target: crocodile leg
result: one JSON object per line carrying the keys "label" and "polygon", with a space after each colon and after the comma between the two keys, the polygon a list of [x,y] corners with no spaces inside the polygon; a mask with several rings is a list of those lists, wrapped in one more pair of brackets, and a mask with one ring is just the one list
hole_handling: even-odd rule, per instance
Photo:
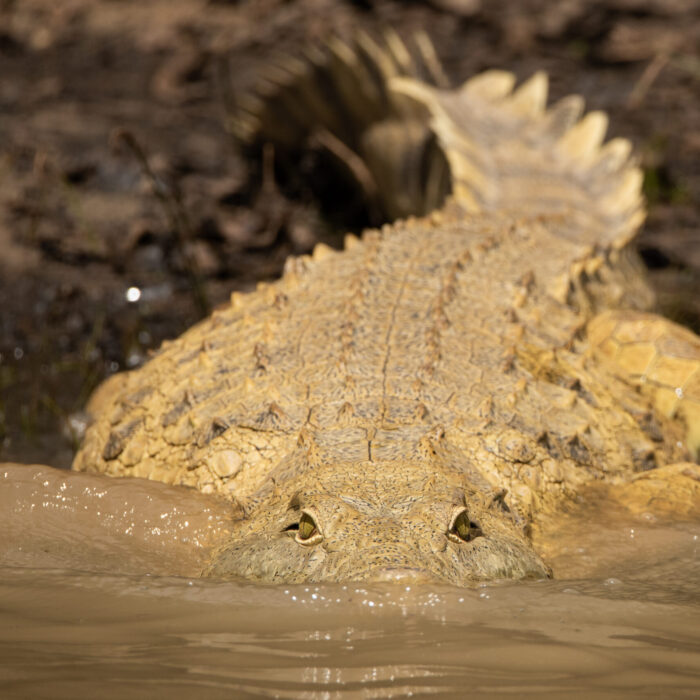
{"label": "crocodile leg", "polygon": [[587,330],[589,342],[593,352],[611,367],[615,374],[641,388],[643,392],[650,396],[657,412],[670,418],[677,418],[683,421],[686,427],[688,448],[693,458],[698,459],[700,451],[700,337],[689,330],[653,313],[615,310],[603,312],[589,322]]}
{"label": "crocodile leg", "polygon": [[[686,428],[687,448],[696,461],[700,455],[700,337],[689,330],[653,313],[615,310],[603,312],[590,321],[587,328],[588,339],[593,353],[609,365],[616,375],[640,387],[652,400],[656,411],[670,418],[682,420]],[[696,464],[684,462],[633,475],[630,482],[611,487],[611,496],[636,513],[645,511],[700,515],[700,467]]]}
{"label": "crocodile leg", "polygon": [[659,515],[700,517],[700,466],[690,462],[684,462],[664,466],[653,470],[636,474],[627,483],[611,486],[608,495],[635,514],[649,513]]}

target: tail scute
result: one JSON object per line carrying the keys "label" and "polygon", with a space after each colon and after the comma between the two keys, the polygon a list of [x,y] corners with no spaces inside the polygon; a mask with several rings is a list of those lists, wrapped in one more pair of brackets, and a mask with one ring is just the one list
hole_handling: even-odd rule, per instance
{"label": "tail scute", "polygon": [[352,44],[333,36],[323,47],[307,50],[304,60],[284,56],[262,69],[253,95],[241,96],[230,119],[230,129],[242,147],[256,149],[264,142],[275,144],[278,157],[284,158],[284,152],[296,153],[310,144],[328,151],[332,157],[342,162],[365,195],[370,211],[381,211],[388,219],[428,213],[442,204],[451,187],[445,158],[430,127],[425,109],[390,89],[391,81],[406,76],[436,86],[447,86],[447,80],[430,41],[424,33],[417,34],[409,47],[395,32],[388,30],[380,43],[366,33],[357,33]]}
{"label": "tail scute", "polygon": [[512,95],[503,104],[515,114],[528,118],[536,118],[541,116],[544,112],[547,104],[548,88],[548,78],[544,72],[538,71],[514,91]]}
{"label": "tail scute", "polygon": [[582,117],[583,99],[577,96],[567,97],[546,110],[547,82],[545,74],[538,73],[514,90],[511,74],[500,71],[488,71],[469,80],[457,91],[444,91],[405,77],[391,79],[390,88],[419,102],[429,112],[431,126],[437,135],[450,167],[454,198],[468,211],[509,211],[526,215],[552,216],[569,215],[561,235],[584,244],[622,248],[634,236],[644,216],[641,188],[642,176],[630,159],[631,145],[622,138],[603,143],[609,120],[603,112],[593,111]]}
{"label": "tail scute", "polygon": [[509,72],[495,69],[486,71],[471,78],[464,83],[460,89],[460,93],[469,98],[473,97],[479,99],[494,102],[510,94],[515,84],[515,75]]}
{"label": "tail scute", "polygon": [[598,156],[594,165],[596,179],[602,178],[608,175],[617,173],[630,162],[630,158],[632,150],[632,146],[629,140],[617,137],[607,142],[599,149]]}
{"label": "tail scute", "polygon": [[561,99],[548,109],[542,120],[542,133],[548,142],[556,141],[567,133],[568,130],[576,124],[584,113],[585,105],[583,98],[578,95],[571,95]]}
{"label": "tail scute", "polygon": [[564,133],[558,141],[558,150],[572,162],[577,162],[581,165],[589,163],[598,156],[608,127],[608,119],[605,113],[598,111],[588,113],[577,123]]}
{"label": "tail scute", "polygon": [[242,104],[233,123],[234,132],[242,143],[266,141],[297,148],[313,134],[327,135],[316,142],[343,146],[336,151],[365,164],[364,178],[380,209],[390,216],[427,213],[427,208],[439,204],[451,188],[454,199],[469,212],[501,210],[527,216],[550,216],[566,219],[560,234],[588,246],[622,247],[633,237],[644,215],[641,193],[641,174],[630,160],[631,144],[621,138],[604,143],[608,120],[605,113],[594,111],[583,116],[584,100],[574,94],[547,108],[548,80],[541,71],[517,87],[513,73],[493,69],[471,78],[456,90],[445,89],[446,80],[429,39],[422,33],[409,47],[391,30],[380,43],[366,34],[358,34],[353,44],[332,37],[325,48],[311,51],[303,62],[285,59],[268,70],[260,91],[265,99]]}

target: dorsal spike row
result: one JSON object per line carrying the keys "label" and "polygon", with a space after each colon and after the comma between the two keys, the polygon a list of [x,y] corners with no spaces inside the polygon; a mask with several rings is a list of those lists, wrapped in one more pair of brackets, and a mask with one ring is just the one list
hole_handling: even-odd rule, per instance
{"label": "dorsal spike row", "polygon": [[[581,117],[585,105],[579,96],[566,97],[547,110],[547,78],[540,72],[513,90],[514,75],[501,71],[489,71],[469,80],[456,92],[442,91],[406,78],[392,79],[391,88],[422,103],[430,114],[432,127],[437,134],[450,166],[454,198],[470,212],[487,209],[525,208],[528,212],[544,214],[560,210],[557,199],[566,207],[585,207],[578,225],[582,229],[576,235],[590,242],[610,243],[617,248],[629,241],[642,219],[641,174],[630,162],[631,144],[622,138],[603,144],[609,119],[603,112],[593,111]],[[558,183],[551,192],[547,192],[547,181]]]}
{"label": "dorsal spike row", "polygon": [[369,66],[380,74],[382,84],[386,84],[391,77],[400,73],[399,67],[394,60],[390,52],[385,50],[378,44],[374,40],[367,32],[362,31],[358,33],[356,41],[360,54],[367,62]]}
{"label": "dorsal spike row", "polygon": [[641,205],[641,189],[643,178],[643,173],[639,168],[633,167],[629,167],[617,181],[617,187],[611,190],[606,197],[601,200],[601,207],[614,211],[621,211],[625,212],[636,208]]}
{"label": "dorsal spike row", "polygon": [[388,49],[396,65],[399,66],[404,74],[418,74],[417,68],[413,59],[405,44],[396,32],[392,29],[388,29],[385,33],[385,38]]}
{"label": "dorsal spike row", "polygon": [[571,159],[583,162],[590,162],[597,156],[608,126],[608,118],[606,114],[600,111],[594,111],[588,113],[576,124],[569,129],[558,141],[558,148]]}
{"label": "dorsal spike row", "polygon": [[359,238],[353,234],[349,233],[344,236],[344,250],[351,250],[357,247],[361,242]]}
{"label": "dorsal spike row", "polygon": [[561,99],[547,110],[542,122],[543,132],[548,135],[551,140],[556,140],[560,138],[579,121],[584,112],[585,105],[582,97],[578,95],[571,95]]}
{"label": "dorsal spike row", "polygon": [[506,71],[493,69],[495,70],[488,70],[473,77],[466,81],[460,88],[460,92],[468,96],[490,101],[494,101],[502,99],[511,94],[515,81],[515,75]]}
{"label": "dorsal spike row", "polygon": [[[469,79],[457,90],[443,90],[446,80],[429,39],[421,33],[410,46],[390,29],[380,42],[362,32],[350,43],[333,36],[323,49],[314,48],[302,62],[290,60],[268,72],[268,85],[278,85],[279,94],[262,101],[258,98],[242,100],[236,130],[248,142],[259,139],[300,145],[314,128],[327,137],[315,140],[329,149],[335,142],[334,156],[344,160],[375,208],[390,217],[428,214],[427,209],[440,204],[451,187],[453,198],[466,211],[515,210],[544,215],[573,207],[583,209],[574,226],[582,230],[568,233],[588,242],[617,245],[630,239],[642,216],[639,172],[630,164],[630,143],[620,138],[603,144],[609,118],[597,110],[582,116],[585,104],[580,96],[568,96],[547,109],[548,77],[540,71],[516,87],[514,73],[493,69]],[[350,162],[363,164],[362,177],[349,166]]]}
{"label": "dorsal spike row", "polygon": [[[354,140],[348,130],[359,130],[396,112],[401,113],[401,106],[396,104],[388,87],[389,80],[397,76],[408,76],[445,87],[448,83],[429,37],[423,31],[417,34],[410,46],[392,30],[387,30],[381,43],[365,32],[359,32],[351,44],[334,35],[323,47],[313,46],[306,49],[303,60],[293,56],[279,57],[261,70],[254,93],[239,96],[230,126],[235,137],[243,144],[250,144],[260,140],[270,140],[290,144],[303,128],[322,126],[351,146]],[[285,137],[285,125],[290,134]]]}
{"label": "dorsal spike row", "polygon": [[441,88],[446,89],[450,88],[450,82],[445,73],[431,41],[427,34],[423,31],[418,31],[414,37],[415,43],[420,56],[421,62],[425,70],[426,82],[433,84]]}
{"label": "dorsal spike row", "polygon": [[632,145],[630,141],[626,139],[617,137],[607,142],[600,148],[593,168],[597,179],[610,174],[615,175],[624,167],[630,163],[632,149]]}
{"label": "dorsal spike row", "polygon": [[540,117],[544,112],[546,107],[548,91],[548,78],[544,72],[538,71],[530,78],[519,86],[513,93],[505,103],[514,113],[527,117],[532,118]]}
{"label": "dorsal spike row", "polygon": [[322,242],[318,242],[314,247],[312,253],[312,259],[316,262],[318,262],[332,256],[336,251],[326,244]]}

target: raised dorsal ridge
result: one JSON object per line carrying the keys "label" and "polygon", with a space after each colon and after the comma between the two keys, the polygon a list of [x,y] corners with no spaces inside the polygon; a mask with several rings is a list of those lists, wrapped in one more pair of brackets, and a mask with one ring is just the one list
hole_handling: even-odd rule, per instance
{"label": "raised dorsal ridge", "polygon": [[517,114],[531,118],[538,117],[544,113],[547,104],[548,88],[548,77],[544,71],[538,71],[519,86],[505,102],[509,109]]}
{"label": "raised dorsal ridge", "polygon": [[315,244],[312,253],[312,258],[316,263],[332,256],[335,252],[333,248],[322,242]]}
{"label": "raised dorsal ridge", "polygon": [[[451,189],[452,199],[464,213],[511,212],[545,217],[565,210],[578,209],[564,236],[606,246],[619,247],[631,239],[643,215],[638,174],[630,162],[630,145],[624,139],[603,143],[609,119],[603,112],[593,111],[583,116],[584,100],[573,94],[547,108],[548,78],[541,70],[515,88],[515,74],[501,70],[488,70],[469,79],[459,89],[443,89],[446,81],[430,41],[424,33],[407,43],[390,29],[379,39],[361,32],[350,42],[331,36],[324,47],[314,49],[314,58],[306,58],[307,74],[300,78],[297,92],[291,84],[280,87],[280,102],[293,112],[288,122],[280,119],[279,110],[261,108],[261,102],[241,103],[240,130],[248,134],[258,128],[257,139],[286,144],[299,142],[310,129],[319,125],[367,165],[366,174],[381,184],[381,202],[392,219],[406,216],[406,177],[394,177],[392,168],[403,167],[408,160],[400,157],[402,143],[414,160],[426,143],[437,143],[446,163],[434,154],[430,163],[440,163],[434,181],[438,195]],[[378,155],[368,134],[376,136],[378,123],[408,123],[414,130],[393,127],[390,133],[398,138],[398,146]],[[330,81],[336,86],[334,103],[321,87]],[[434,140],[415,138],[421,127],[434,133]],[[419,214],[426,198],[411,198]],[[300,120],[298,110],[306,105],[309,118]],[[314,261],[328,254],[323,248],[314,251]]]}
{"label": "raised dorsal ridge", "polygon": [[459,89],[461,93],[471,96],[475,96],[481,99],[492,101],[499,100],[511,94],[515,81],[515,76],[511,72],[496,69],[492,69],[481,73],[467,80]]}
{"label": "raised dorsal ridge", "polygon": [[558,150],[573,160],[578,160],[582,162],[590,162],[597,156],[604,139],[608,124],[608,117],[603,111],[592,111],[585,115],[578,123],[573,126],[558,140]]}
{"label": "raised dorsal ridge", "polygon": [[359,238],[355,234],[347,233],[344,237],[344,250],[351,250],[357,247],[361,242]]}

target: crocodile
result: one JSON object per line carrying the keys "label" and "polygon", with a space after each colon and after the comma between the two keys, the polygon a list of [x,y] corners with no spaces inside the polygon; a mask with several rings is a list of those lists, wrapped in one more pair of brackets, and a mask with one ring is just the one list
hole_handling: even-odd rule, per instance
{"label": "crocodile", "polygon": [[540,72],[516,87],[512,73],[490,69],[454,89],[447,86],[430,44],[421,40],[418,60],[394,34],[383,45],[364,37],[357,46],[333,38],[325,54],[277,65],[274,81],[237,113],[238,138],[271,142],[279,148],[319,134],[396,221],[345,238],[342,251],[319,243],[311,254],[288,259],[282,278],[240,294],[178,338],[165,343],[143,367],[111,377],[93,394],[88,409],[93,419],[72,467],[77,470],[180,484],[227,498],[236,517],[230,538],[217,549],[203,575],[273,583],[337,581],[431,581],[463,586],[490,579],[545,578],[553,574],[532,540],[532,527],[595,484],[632,509],[699,515],[700,485],[695,459],[700,443],[700,337],[653,313],[654,298],[631,244],[644,218],[640,173],[626,139],[604,141],[607,119],[600,111],[583,115],[583,99],[574,95],[547,107],[547,77]]}

